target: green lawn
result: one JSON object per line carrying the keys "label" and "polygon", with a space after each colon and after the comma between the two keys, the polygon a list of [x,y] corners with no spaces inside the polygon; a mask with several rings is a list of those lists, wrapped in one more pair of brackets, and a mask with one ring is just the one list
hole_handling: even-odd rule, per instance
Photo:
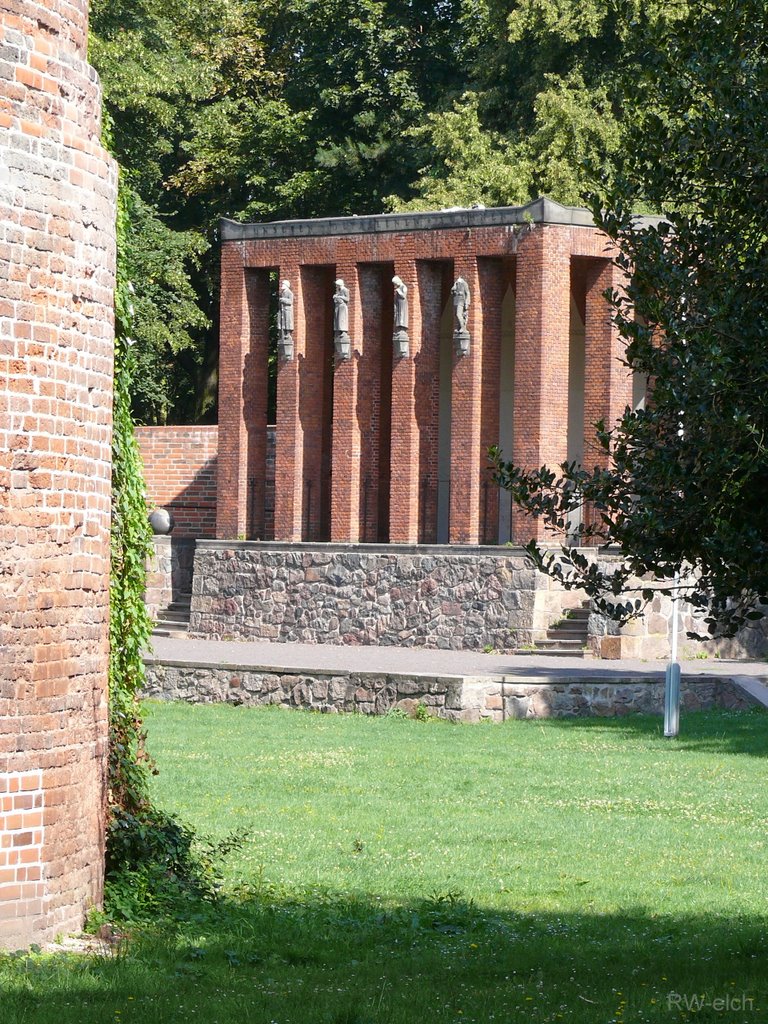
{"label": "green lawn", "polygon": [[249,839],[228,861],[228,897],[217,907],[193,906],[190,913],[130,939],[116,959],[0,958],[0,1022],[256,1022],[260,1024],[403,1024],[528,1021],[543,1022],[768,1021],[768,859],[766,855],[768,714],[685,714],[681,740],[664,740],[658,718],[509,723],[486,727],[214,706],[152,705],[148,709],[149,745],[160,766],[155,793],[160,804],[215,838],[245,827]]}

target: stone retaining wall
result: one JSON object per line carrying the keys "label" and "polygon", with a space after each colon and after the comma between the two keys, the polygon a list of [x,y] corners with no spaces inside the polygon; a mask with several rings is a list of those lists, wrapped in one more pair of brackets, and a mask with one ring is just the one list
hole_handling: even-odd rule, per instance
{"label": "stone retaining wall", "polygon": [[[281,670],[234,666],[217,668],[149,660],[145,697],[201,703],[225,702],[245,706],[274,705],[329,713],[352,712],[383,715],[396,708],[412,716],[421,703],[431,715],[455,721],[476,722],[485,719],[615,716],[633,713],[663,713],[664,682],[651,678],[629,682],[581,681],[577,682],[557,681],[532,684],[505,677],[428,676],[384,673]],[[724,708],[745,710],[758,703],[731,680],[706,677],[684,677],[681,686],[682,708],[689,710]]]}
{"label": "stone retaining wall", "polygon": [[531,643],[564,609],[581,603],[583,594],[559,590],[554,582],[536,571],[522,549],[384,546],[301,545],[199,541],[196,547],[190,635],[215,638],[266,639],[287,642],[414,646],[443,649],[506,649]]}

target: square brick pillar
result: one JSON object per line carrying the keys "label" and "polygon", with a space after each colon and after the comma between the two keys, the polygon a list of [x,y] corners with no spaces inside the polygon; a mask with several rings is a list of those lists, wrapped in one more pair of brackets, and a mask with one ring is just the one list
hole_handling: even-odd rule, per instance
{"label": "square brick pillar", "polygon": [[361,533],[360,511],[361,433],[358,417],[358,390],[360,363],[363,352],[363,322],[361,304],[361,292],[357,266],[351,263],[338,263],[336,269],[337,277],[343,280],[349,291],[349,334],[351,342],[351,354],[349,359],[334,359],[331,501],[331,541],[337,543],[358,543]]}
{"label": "square brick pillar", "polygon": [[418,292],[421,326],[420,350],[415,358],[415,409],[419,433],[419,539],[421,543],[437,543],[439,460],[440,360],[441,328],[444,306],[444,279],[450,276],[445,273],[446,261],[425,261],[417,261]]}
{"label": "square brick pillar", "polygon": [[305,354],[306,334],[302,280],[298,263],[281,264],[279,272],[280,280],[288,280],[294,296],[294,356],[292,360],[279,359],[277,373],[275,451],[275,514],[274,538],[279,541],[298,542],[302,540],[303,494],[303,432],[300,415],[300,366]]}
{"label": "square brick pillar", "polygon": [[[605,468],[610,461],[606,452],[598,447],[594,425],[601,419],[609,429],[621,417],[627,405],[632,405],[633,380],[630,369],[623,363],[625,344],[613,320],[613,308],[605,297],[606,290],[622,290],[626,283],[625,273],[609,259],[589,260],[586,275],[585,329],[584,462],[585,468],[590,470],[597,466]],[[584,507],[583,520],[585,525],[592,522],[594,513],[590,504]],[[599,539],[594,537],[594,543],[599,543]]]}
{"label": "square brick pillar", "polygon": [[[545,465],[555,468],[567,458],[570,316],[570,233],[568,228],[538,225],[520,241],[517,258],[517,285],[515,331],[515,375],[514,396],[515,426],[512,458],[515,464],[529,470]],[[544,536],[543,523],[518,513],[513,513],[513,539],[515,543],[525,544],[533,537],[541,540]]]}
{"label": "square brick pillar", "polygon": [[499,444],[500,428],[500,398],[502,303],[507,283],[507,270],[502,259],[481,257],[477,262],[482,303],[481,316],[482,343],[481,422],[480,445],[481,452],[480,471],[480,543],[497,544],[499,532],[499,489],[493,482],[487,455],[489,447]]}
{"label": "square brick pillar", "polygon": [[220,328],[218,465],[216,537],[230,539],[264,535],[264,483],[266,472],[267,376],[269,316],[269,271],[244,268],[241,247],[236,243],[225,243],[222,248],[222,294],[228,297],[223,304]]}
{"label": "square brick pillar", "polygon": [[[416,408],[416,368],[422,345],[422,326],[420,297],[417,285],[417,268],[415,260],[402,260],[395,263],[395,272],[408,288],[409,316],[409,354],[407,358],[394,356],[392,368],[390,522],[389,538],[391,543],[417,544],[419,540],[419,448],[420,434]],[[394,288],[391,298],[394,304]]]}
{"label": "square brick pillar", "polygon": [[463,258],[454,261],[454,280],[461,276],[469,285],[470,301],[467,327],[470,335],[470,349],[468,355],[458,355],[454,345],[453,358],[451,411],[451,478],[449,539],[451,544],[477,544],[480,539],[480,526],[482,454],[481,436],[482,420],[483,322],[483,296],[477,258]]}
{"label": "square brick pillar", "polygon": [[613,322],[613,308],[605,297],[606,290],[622,290],[626,283],[625,274],[610,260],[589,260],[586,278],[585,329],[585,411],[584,466],[589,469],[596,465],[606,466],[607,462],[606,454],[596,447],[594,424],[602,419],[609,428],[621,417],[627,405],[632,405],[632,377],[630,369],[623,363],[625,344]]}

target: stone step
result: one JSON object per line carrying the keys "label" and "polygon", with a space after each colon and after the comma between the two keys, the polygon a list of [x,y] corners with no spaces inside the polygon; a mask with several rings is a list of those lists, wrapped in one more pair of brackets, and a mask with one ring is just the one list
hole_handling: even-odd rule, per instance
{"label": "stone step", "polygon": [[533,649],[519,649],[514,651],[515,656],[522,655],[572,658],[581,659],[593,656],[590,650],[585,651],[581,645],[577,649],[554,647],[541,647],[537,644]]}
{"label": "stone step", "polygon": [[578,639],[557,639],[549,638],[536,641],[535,645],[535,649],[542,653],[560,653],[572,655],[577,655],[583,652],[586,640],[586,636]]}
{"label": "stone step", "polygon": [[173,638],[182,638],[187,637],[188,633],[187,626],[181,627],[166,626],[158,623],[152,631],[153,636]]}
{"label": "stone step", "polygon": [[575,640],[582,639],[586,639],[587,634],[586,624],[579,626],[562,626],[552,627],[547,630],[547,638],[552,639]]}
{"label": "stone step", "polygon": [[170,607],[158,611],[157,616],[157,621],[178,622],[189,622],[190,614],[189,610],[179,609],[175,609]]}

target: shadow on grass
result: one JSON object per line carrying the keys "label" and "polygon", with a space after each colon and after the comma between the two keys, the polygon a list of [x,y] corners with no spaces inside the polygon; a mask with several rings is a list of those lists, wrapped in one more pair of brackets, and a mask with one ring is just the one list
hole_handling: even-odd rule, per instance
{"label": "shadow on grass", "polygon": [[571,1021],[586,1024],[628,1021],[759,1021],[768,1017],[765,964],[768,953],[768,920],[669,916],[639,907],[605,914],[591,912],[587,898],[580,913],[488,912],[452,891],[398,906],[383,906],[378,900],[310,889],[300,895],[265,886],[209,904],[187,903],[176,917],[133,932],[114,957],[0,957],[4,1024],[91,1022],[180,1022],[282,1024],[412,1024],[443,1022]]}
{"label": "shadow on grass", "polygon": [[768,757],[768,711],[757,707],[748,711],[724,711],[712,712],[686,711],[683,707],[681,711],[679,737],[666,739],[663,734],[663,717],[658,715],[638,715],[630,714],[616,718],[556,718],[541,720],[548,729],[572,730],[577,729],[588,731],[595,736],[601,733],[614,739],[622,734],[635,739],[639,737],[657,738],[671,749],[686,753],[745,754],[760,757]]}

